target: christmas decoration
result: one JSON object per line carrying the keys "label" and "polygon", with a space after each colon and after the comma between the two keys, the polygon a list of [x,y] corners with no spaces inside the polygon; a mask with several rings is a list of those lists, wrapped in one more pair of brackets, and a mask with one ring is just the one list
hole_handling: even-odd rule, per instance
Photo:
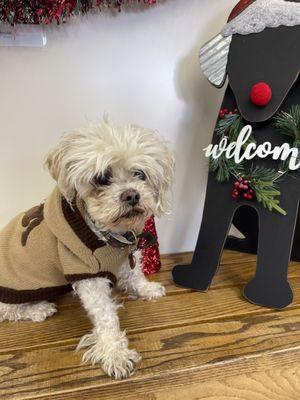
{"label": "christmas decoration", "polygon": [[251,4],[257,0],[242,0],[234,7],[228,19],[228,23],[229,22],[234,19],[240,14]]}
{"label": "christmas decoration", "polygon": [[257,106],[262,107],[266,106],[271,100],[272,96],[272,91],[270,87],[267,83],[263,82],[260,82],[252,86],[250,94],[250,99],[253,104]]}
{"label": "christmas decoration", "polygon": [[0,0],[0,22],[5,22],[13,25],[22,23],[23,24],[48,24],[53,22],[60,23],[66,22],[67,19],[72,15],[85,14],[91,10],[109,8],[121,11],[121,7],[130,4],[143,4],[146,6],[151,6],[156,4],[157,0],[8,0]]}
{"label": "christmas decoration", "polygon": [[220,119],[224,119],[225,117],[225,116],[229,115],[238,114],[238,110],[236,109],[233,110],[235,111],[229,111],[226,107],[225,109],[221,109],[219,115]]}
{"label": "christmas decoration", "polygon": [[[207,292],[218,269],[224,246],[232,250],[257,253],[257,264],[254,275],[244,288],[243,296],[252,303],[270,308],[281,309],[292,303],[293,294],[288,281],[288,267],[290,259],[300,260],[300,234],[299,211],[300,188],[299,173],[295,171],[300,168],[298,139],[299,135],[300,114],[299,106],[291,107],[300,103],[299,55],[300,49],[300,0],[241,0],[232,13],[229,21],[223,30],[200,50],[200,64],[205,75],[214,86],[221,87],[228,80],[222,103],[222,109],[212,141],[206,150],[212,158],[210,162],[216,172],[209,172],[201,225],[193,258],[189,265],[176,265],[172,272],[175,283],[186,288]],[[249,97],[253,84],[263,80],[270,84],[273,95],[271,101],[263,107],[254,106]],[[234,238],[228,234],[232,222],[245,238]],[[239,114],[228,114],[233,108],[238,108]],[[242,127],[241,132],[236,128],[240,123]],[[216,178],[225,180],[221,185]],[[258,141],[248,143],[255,137]],[[237,135],[236,142],[231,139]],[[271,213],[269,209],[279,211]]]}
{"label": "christmas decoration", "polygon": [[246,1],[244,0],[238,4],[235,12],[231,16],[230,20],[222,31],[222,35],[226,37],[235,34],[240,34],[245,35],[253,33],[258,33],[267,28],[275,28],[279,26],[295,26],[300,24],[300,8],[298,3],[296,2],[281,0],[266,0]]}
{"label": "christmas decoration", "polygon": [[[159,245],[157,241],[151,246],[145,247],[146,239],[142,238],[139,243],[139,247],[142,248],[143,260],[143,272],[147,275],[153,274],[159,271],[161,264],[159,248]],[[157,240],[157,234],[154,217],[152,216],[147,220],[144,228],[143,233],[150,232]]]}
{"label": "christmas decoration", "polygon": [[[257,201],[270,211],[277,210],[281,215],[286,215],[286,213],[279,205],[279,201],[275,198],[280,195],[280,191],[276,189],[275,184],[276,180],[280,178],[282,174],[270,169],[265,168],[256,166],[256,167],[251,169],[248,173],[244,173],[243,176],[238,178],[239,185],[239,189],[243,189],[243,198],[246,200],[251,200],[255,197]],[[234,197],[236,200],[240,193],[238,192],[237,196],[235,196],[236,192],[236,185],[235,183],[234,192]]]}
{"label": "christmas decoration", "polygon": [[292,139],[293,145],[295,147],[299,147],[300,143],[300,105],[296,105],[291,107],[291,109],[287,112],[282,111],[274,117],[274,124],[277,129],[283,134],[287,136]]}
{"label": "christmas decoration", "polygon": [[296,26],[300,24],[300,5],[298,1],[272,0],[241,0],[232,11],[230,15],[227,23],[220,33],[204,45],[202,47],[199,55],[201,67],[204,74],[211,83],[217,87],[222,87],[226,78],[226,69],[232,36],[236,34],[247,35],[260,32],[267,28],[274,28],[280,26]]}
{"label": "christmas decoration", "polygon": [[215,86],[219,88],[223,86],[225,82],[226,78],[226,69],[228,57],[230,46],[232,40],[232,36],[224,37],[221,33],[212,39],[200,48],[199,58],[202,70],[207,79]]}
{"label": "christmas decoration", "polygon": [[[278,171],[268,168],[252,165],[249,171],[246,170],[243,162],[236,163],[233,157],[231,158],[226,157],[224,151],[220,157],[210,157],[210,172],[216,172],[216,179],[220,182],[224,182],[229,180],[232,175],[235,179],[232,196],[236,200],[240,198],[247,200],[251,200],[255,199],[270,211],[275,210],[283,215],[287,214],[279,205],[280,201],[276,198],[282,193],[276,188],[276,181],[284,176],[290,169],[287,158],[279,163]],[[281,112],[274,117],[274,127],[282,134],[287,136],[292,139],[293,146],[297,151],[299,162],[300,136],[300,106],[296,105],[291,108],[289,112]],[[220,119],[216,127],[216,133],[221,139],[227,138],[229,144],[235,142],[245,125],[243,119],[239,114],[237,109],[230,113],[227,109],[222,109],[219,114]],[[244,149],[250,143],[254,143],[255,140],[251,135],[244,145]]]}
{"label": "christmas decoration", "polygon": [[[226,109],[220,110],[220,119],[216,127],[215,131],[216,135],[221,137],[221,140],[226,137],[230,143],[231,143],[237,140],[239,134],[244,127],[244,122],[237,109],[234,110],[234,112],[230,112]],[[220,157],[216,158],[210,157],[210,165],[209,167],[211,172],[216,172],[216,178],[218,182],[224,182],[230,180],[230,174],[238,178],[243,170],[243,165],[235,163],[233,159],[226,157],[224,152]],[[248,143],[251,141],[255,141],[253,137]]]}
{"label": "christmas decoration", "polygon": [[237,181],[234,184],[234,189],[232,195],[233,198],[236,199],[242,194],[242,197],[247,200],[252,200],[253,197],[255,193],[249,186],[250,182],[248,180],[244,179],[241,177],[239,177]]}

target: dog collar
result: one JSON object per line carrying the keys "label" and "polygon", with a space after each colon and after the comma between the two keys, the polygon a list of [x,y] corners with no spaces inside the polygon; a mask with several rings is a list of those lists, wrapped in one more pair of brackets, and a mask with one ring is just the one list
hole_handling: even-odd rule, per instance
{"label": "dog collar", "polygon": [[[139,249],[150,247],[156,243],[156,239],[152,233],[148,232],[143,232],[138,234],[132,230],[124,234],[120,234],[109,231],[102,231],[100,232],[103,236],[108,245],[117,248],[124,248],[130,246],[135,246]],[[143,246],[139,246],[140,239],[145,239],[145,243]]]}
{"label": "dog collar", "polygon": [[[136,265],[136,258],[134,254],[137,250],[145,249],[154,245],[157,240],[154,235],[150,232],[144,232],[137,234],[133,231],[129,231],[124,234],[119,234],[108,231],[104,232],[101,232],[107,243],[109,245],[113,247],[118,248],[133,247],[129,253],[128,257],[130,268],[134,269]],[[141,245],[141,239],[143,239],[143,245]]]}

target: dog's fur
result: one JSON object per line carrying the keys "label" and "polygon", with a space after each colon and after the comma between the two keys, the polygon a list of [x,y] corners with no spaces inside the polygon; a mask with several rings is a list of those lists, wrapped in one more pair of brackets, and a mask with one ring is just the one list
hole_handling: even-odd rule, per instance
{"label": "dog's fur", "polygon": [[[169,197],[174,171],[174,160],[173,155],[166,143],[157,137],[154,132],[132,125],[121,127],[113,126],[105,120],[98,125],[93,125],[64,135],[58,144],[48,155],[45,163],[63,196],[70,202],[76,197],[83,202],[85,211],[84,217],[87,223],[100,238],[104,230],[123,234],[129,230],[141,231],[147,218],[152,215],[158,216],[169,211]],[[117,379],[129,377],[140,357],[135,350],[129,350],[126,335],[120,328],[117,311],[120,306],[112,296],[110,281],[106,278],[93,278],[79,281],[73,284],[73,289],[79,297],[94,326],[92,333],[84,336],[78,345],[78,349],[87,348],[83,358],[84,362],[100,363],[107,374]],[[116,273],[118,280],[117,287],[132,297],[151,300],[164,296],[165,292],[164,288],[160,283],[148,282],[142,271],[142,259],[141,250],[135,253],[136,267],[132,270],[127,263],[120,266]],[[42,321],[56,312],[55,304],[44,301],[37,303],[15,304],[0,303],[0,320],[18,321],[23,320]],[[132,190],[139,195],[138,203],[132,206],[122,199],[122,194]]]}

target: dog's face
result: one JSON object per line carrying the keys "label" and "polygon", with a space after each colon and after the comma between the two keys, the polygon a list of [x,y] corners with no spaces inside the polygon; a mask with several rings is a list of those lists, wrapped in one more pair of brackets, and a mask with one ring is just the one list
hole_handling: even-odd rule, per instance
{"label": "dog's face", "polygon": [[57,181],[59,189],[66,199],[71,203],[77,195],[85,204],[86,210],[92,221],[103,230],[111,230],[117,232],[125,232],[132,229],[141,230],[145,221],[152,214],[159,215],[168,211],[170,191],[174,172],[174,160],[173,155],[166,143],[160,139],[151,131],[132,125],[121,127],[112,126],[105,121],[98,125],[91,125],[84,129],[72,132],[63,136],[57,147],[49,153],[46,163],[53,178]]}
{"label": "dog's face", "polygon": [[[259,33],[247,35],[233,35],[229,54],[227,70],[230,85],[235,95],[238,107],[243,117],[250,122],[260,122],[265,121],[272,117],[277,111],[295,82],[299,74],[300,68],[299,51],[300,53],[300,26],[288,27],[282,26],[277,28],[268,28]],[[262,81],[267,82],[271,87],[273,94],[271,101],[266,107],[258,107],[251,103],[250,98],[251,87],[255,84]]]}

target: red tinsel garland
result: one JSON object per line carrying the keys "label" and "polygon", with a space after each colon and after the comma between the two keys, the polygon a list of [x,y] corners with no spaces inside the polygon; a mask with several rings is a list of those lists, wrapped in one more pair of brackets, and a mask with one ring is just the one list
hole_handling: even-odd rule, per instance
{"label": "red tinsel garland", "polygon": [[[145,275],[149,275],[158,272],[161,266],[159,247],[158,241],[152,246],[144,248],[143,247],[146,241],[145,239],[141,239],[139,245],[143,248],[142,252],[143,256],[143,271]],[[157,240],[157,234],[154,217],[150,217],[146,222],[143,232],[150,232]]]}
{"label": "red tinsel garland", "polygon": [[52,22],[65,22],[68,17],[82,13],[86,13],[90,10],[97,8],[100,9],[106,7],[114,8],[120,11],[123,5],[133,3],[142,3],[149,6],[156,4],[157,0],[0,0],[0,22],[5,22],[13,25],[21,23],[26,24],[48,24]]}

